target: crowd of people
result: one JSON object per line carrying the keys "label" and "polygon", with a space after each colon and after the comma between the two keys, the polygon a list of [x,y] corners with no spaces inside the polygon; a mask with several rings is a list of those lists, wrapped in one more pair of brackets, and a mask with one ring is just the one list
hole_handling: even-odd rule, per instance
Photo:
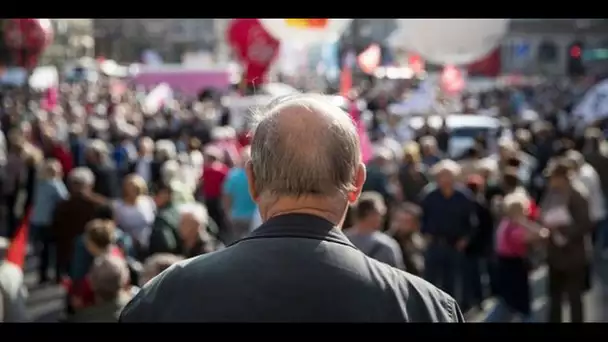
{"label": "crowd of people", "polygon": [[[13,237],[24,216],[28,216],[31,242],[40,258],[38,282],[58,282],[67,289],[66,320],[71,322],[116,321],[120,312],[145,283],[179,261],[218,251],[244,238],[249,239],[264,217],[253,196],[267,188],[279,195],[297,195],[300,188],[318,195],[352,175],[334,173],[319,180],[307,164],[297,159],[307,148],[306,138],[292,143],[298,136],[285,137],[276,126],[250,134],[248,127],[230,127],[230,110],[214,95],[194,100],[177,98],[152,113],[141,104],[145,91],[133,87],[115,94],[107,78],[94,83],[61,84],[58,105],[46,111],[20,89],[2,91],[2,174],[0,186],[7,238]],[[465,96],[464,103],[476,102],[477,110],[495,106],[507,125],[497,138],[496,152],[482,135],[461,158],[449,159],[446,154],[450,131],[444,126],[436,130],[426,125],[415,132],[413,140],[403,140],[393,129],[397,122],[388,108],[395,94],[366,95],[362,90],[357,97],[366,99],[373,119],[368,129],[374,145],[373,157],[367,164],[360,199],[351,201],[343,227],[347,239],[369,257],[421,277],[453,296],[463,311],[480,306],[490,295],[502,299],[492,318],[501,322],[515,315],[531,320],[529,273],[539,262],[548,262],[549,272],[550,321],[561,322],[562,299],[569,301],[572,321],[583,321],[582,295],[590,285],[592,238],[598,253],[608,251],[607,221],[605,196],[608,192],[608,151],[601,124],[578,129],[573,119],[564,124],[560,117],[567,116],[567,90],[546,86],[529,89],[512,89]],[[533,123],[520,120],[513,99],[521,97],[543,119]],[[251,149],[252,139],[278,150],[266,155]],[[311,147],[309,161],[328,162]],[[287,166],[300,169],[296,180],[291,178]],[[281,161],[272,157],[291,153],[293,158]],[[348,164],[345,158],[320,167]],[[340,192],[354,191],[345,184]],[[346,151],[335,149],[336,158]],[[257,181],[248,182],[252,171]]]}

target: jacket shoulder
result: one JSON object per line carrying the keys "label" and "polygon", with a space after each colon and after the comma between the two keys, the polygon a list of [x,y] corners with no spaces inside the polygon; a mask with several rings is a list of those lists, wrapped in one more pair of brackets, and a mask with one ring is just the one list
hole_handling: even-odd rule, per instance
{"label": "jacket shoulder", "polygon": [[405,312],[406,320],[410,322],[442,322],[451,323],[464,322],[464,317],[456,301],[449,295],[424,279],[382,263],[372,260],[380,272],[386,277],[386,280],[393,283],[391,287],[401,306],[401,310]]}
{"label": "jacket shoulder", "polygon": [[120,315],[119,322],[156,322],[160,321],[159,313],[164,312],[158,308],[166,307],[183,291],[184,278],[187,274],[192,273],[193,268],[199,269],[202,265],[207,263],[203,260],[215,253],[210,253],[176,263],[146,283],[132,300],[125,306]]}

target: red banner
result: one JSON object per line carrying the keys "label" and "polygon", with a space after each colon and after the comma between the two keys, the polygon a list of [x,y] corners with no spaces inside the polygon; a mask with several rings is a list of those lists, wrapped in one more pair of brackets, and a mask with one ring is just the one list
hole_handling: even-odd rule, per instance
{"label": "red banner", "polygon": [[52,43],[53,37],[53,31],[50,19],[20,18],[22,19],[7,19],[4,23],[4,40],[14,56],[16,64],[27,69],[32,69],[38,64],[38,60],[46,48]]}
{"label": "red banner", "polygon": [[464,89],[465,85],[465,81],[462,72],[457,68],[451,65],[447,65],[442,72],[440,80],[440,86],[443,92],[447,94],[455,94],[460,93]]}
{"label": "red banner", "polygon": [[408,65],[411,70],[417,75],[421,74],[425,69],[425,65],[424,61],[420,55],[416,54],[409,54],[408,59]]}
{"label": "red banner", "polygon": [[475,76],[479,76],[494,77],[499,76],[501,72],[501,55],[500,48],[496,48],[493,52],[481,59],[469,65],[467,68],[469,75]]}
{"label": "red banner", "polygon": [[280,42],[271,36],[263,27],[257,19],[251,18],[233,19],[227,32],[227,39],[229,43],[235,51],[245,70],[243,78],[247,85],[256,85],[263,84],[267,73],[274,60],[278,54]]}

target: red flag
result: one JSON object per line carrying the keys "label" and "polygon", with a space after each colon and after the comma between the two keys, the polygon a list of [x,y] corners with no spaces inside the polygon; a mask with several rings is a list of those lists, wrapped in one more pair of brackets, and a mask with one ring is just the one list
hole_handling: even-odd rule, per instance
{"label": "red flag", "polygon": [[425,64],[423,59],[422,59],[420,55],[414,54],[410,54],[408,57],[408,65],[411,70],[417,75],[425,71]]}
{"label": "red flag", "polygon": [[381,51],[380,47],[376,44],[372,44],[357,57],[357,61],[359,66],[361,70],[368,74],[372,74],[379,65],[381,61]]}
{"label": "red flag", "polygon": [[442,91],[448,94],[455,94],[460,92],[464,89],[465,85],[464,78],[461,71],[457,68],[451,65],[447,65],[444,69],[441,75],[440,84]]}
{"label": "red flag", "polygon": [[244,19],[233,19],[231,22],[227,32],[227,39],[229,43],[235,51],[237,56],[240,60],[245,72],[243,78],[246,85],[256,85],[263,84],[267,73],[278,54],[280,42],[270,35],[261,24],[258,19],[252,18],[246,18]]}
{"label": "red flag", "polygon": [[501,69],[501,55],[500,48],[496,48],[493,52],[481,59],[469,65],[467,69],[470,75],[479,75],[489,77],[495,77],[500,75]]}
{"label": "red flag", "polygon": [[341,69],[340,80],[340,95],[344,97],[348,98],[350,92],[351,92],[353,85],[352,73],[352,69],[350,68],[345,67]]}
{"label": "red flag", "polygon": [[20,225],[17,229],[14,236],[11,241],[6,253],[6,262],[9,262],[23,269],[25,262],[27,251],[29,224],[29,220],[31,213],[31,209],[27,208],[26,211],[26,215],[24,216]]}

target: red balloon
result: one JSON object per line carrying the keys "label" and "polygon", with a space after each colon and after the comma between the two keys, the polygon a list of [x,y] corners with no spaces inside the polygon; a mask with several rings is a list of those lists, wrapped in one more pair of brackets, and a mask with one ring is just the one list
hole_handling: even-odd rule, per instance
{"label": "red balloon", "polygon": [[5,42],[15,57],[17,65],[27,68],[32,68],[36,66],[39,58],[47,47],[52,43],[53,37],[53,31],[50,19],[43,19],[23,18],[21,19],[6,19],[4,25],[4,38]]}
{"label": "red balloon", "polygon": [[235,51],[245,69],[244,79],[247,84],[259,85],[263,83],[267,72],[278,54],[279,50],[280,42],[268,33],[257,19],[251,18],[245,18],[243,19],[233,19],[230,24],[227,33],[227,39],[229,43]]}

